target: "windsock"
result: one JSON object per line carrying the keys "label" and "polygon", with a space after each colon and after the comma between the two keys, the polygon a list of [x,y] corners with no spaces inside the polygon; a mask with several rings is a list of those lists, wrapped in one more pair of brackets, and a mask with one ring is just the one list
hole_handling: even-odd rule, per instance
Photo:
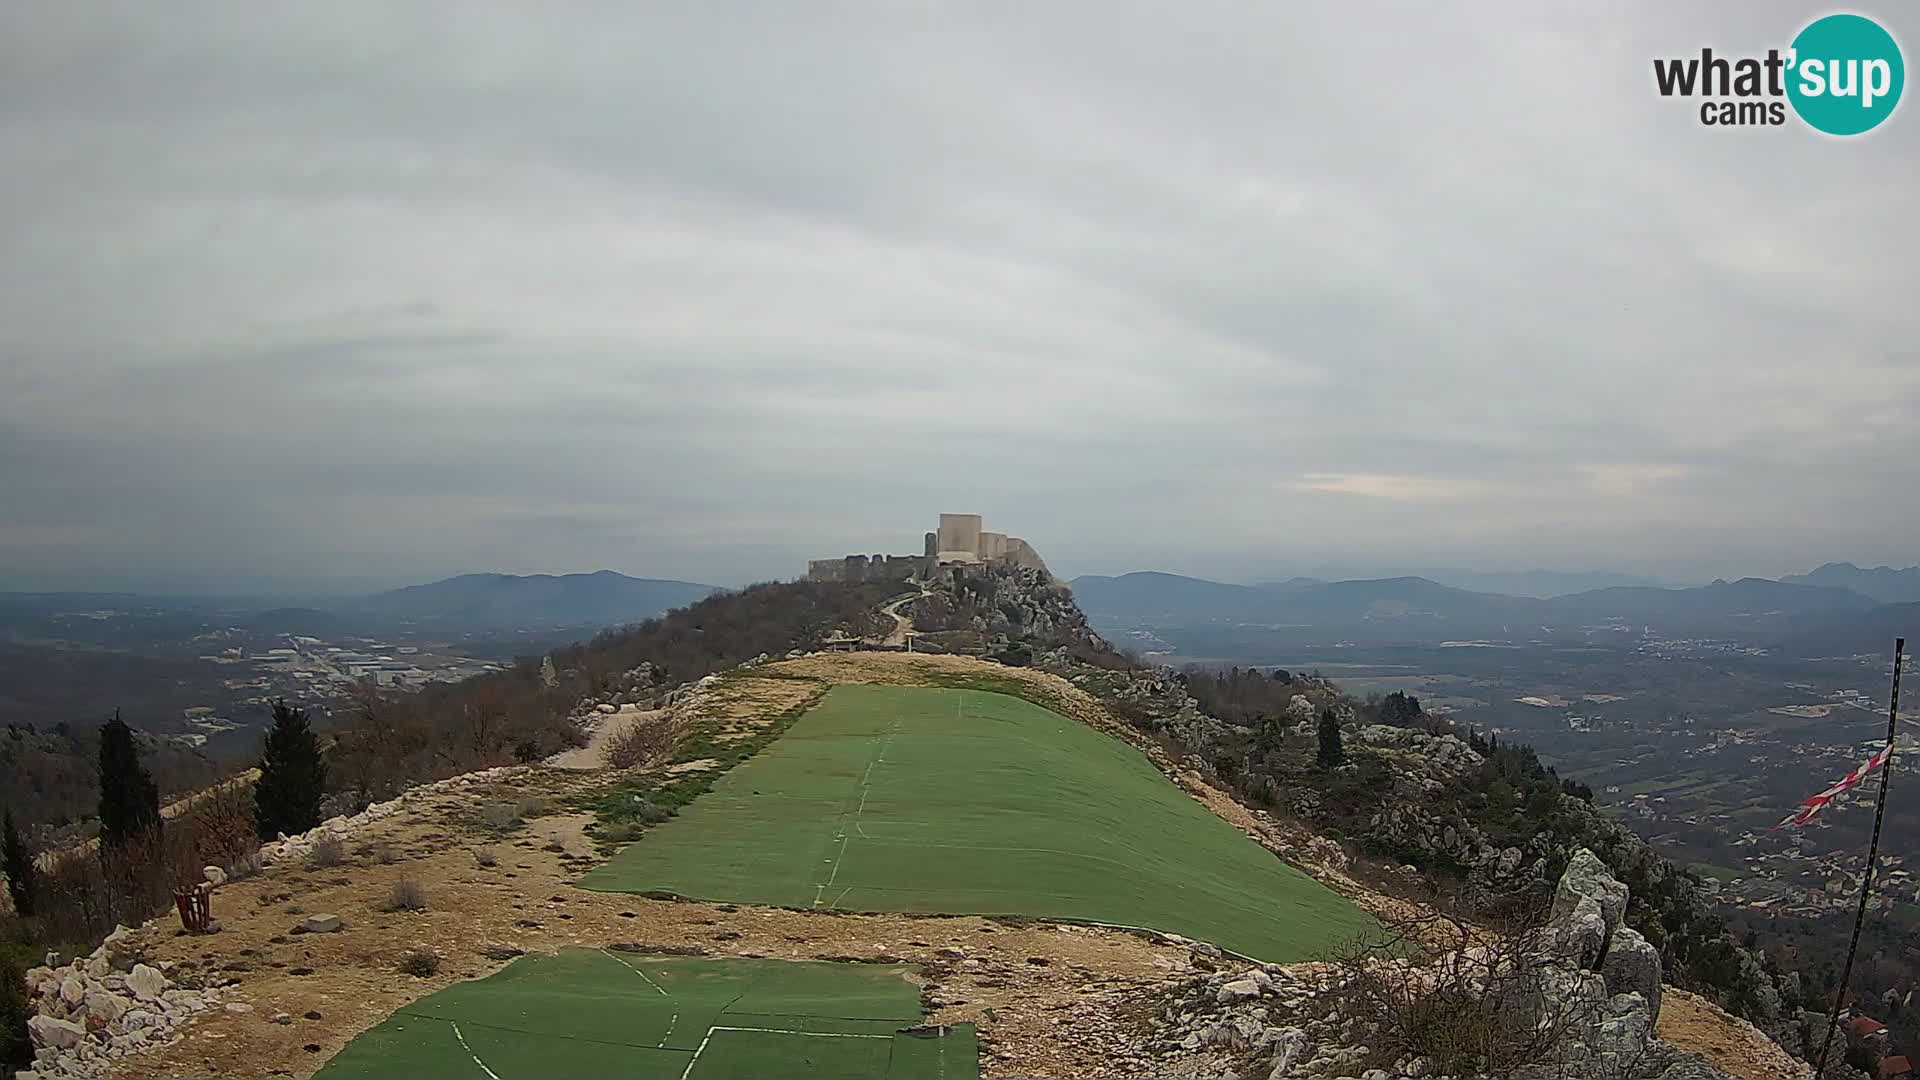
{"label": "windsock", "polygon": [[1893,751],[1891,742],[1836,783],[1803,801],[1799,809],[1776,825],[1776,829],[1791,825],[1804,825],[1837,796],[1858,786],[1873,772],[1883,766]]}

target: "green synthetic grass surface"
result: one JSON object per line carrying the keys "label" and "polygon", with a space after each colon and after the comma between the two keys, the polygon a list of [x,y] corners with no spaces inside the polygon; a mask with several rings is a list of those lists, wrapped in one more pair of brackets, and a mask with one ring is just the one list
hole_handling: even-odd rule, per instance
{"label": "green synthetic grass surface", "polygon": [[836,910],[1013,915],[1102,922],[1177,932],[1275,963],[1305,959],[1374,928],[1370,919],[1333,892],[1273,856],[1167,781],[1139,752],[1104,734],[1016,697],[969,690],[859,685],[838,687],[766,750],[727,773],[715,787],[582,879],[581,886],[604,891],[667,892],[696,899]]}
{"label": "green synthetic grass surface", "polygon": [[922,1016],[918,987],[905,979],[903,966],[657,957],[579,949],[552,956],[522,958],[487,979],[457,984],[405,1007],[349,1044],[317,1075],[316,1080],[485,1080],[489,1073],[502,1080],[618,1077],[634,1080],[977,1080],[977,1043],[970,1026],[916,1031]]}

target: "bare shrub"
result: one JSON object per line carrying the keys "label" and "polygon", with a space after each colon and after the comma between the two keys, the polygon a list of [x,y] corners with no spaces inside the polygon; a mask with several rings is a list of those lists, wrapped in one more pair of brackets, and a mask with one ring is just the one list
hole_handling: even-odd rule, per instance
{"label": "bare shrub", "polygon": [[474,857],[477,865],[483,868],[491,868],[498,865],[498,858],[495,849],[490,846],[481,846],[473,850]]}
{"label": "bare shrub", "polygon": [[1536,906],[1493,928],[1477,927],[1442,911],[1425,908],[1382,919],[1382,934],[1339,949],[1330,959],[1329,999],[1337,1022],[1355,1031],[1385,1068],[1406,1057],[1426,1057],[1437,1072],[1505,1078],[1530,1069],[1560,1067],[1578,1033],[1591,1029],[1601,1020],[1599,1006],[1553,983],[1564,970],[1555,937],[1545,925],[1545,910]]}
{"label": "bare shrub", "polygon": [[390,865],[400,861],[400,855],[391,843],[383,841],[378,841],[369,845],[364,849],[364,853],[368,859],[377,864],[384,865]]}
{"label": "bare shrub", "polygon": [[231,781],[203,792],[193,798],[189,809],[168,825],[171,830],[189,830],[197,857],[205,864],[225,866],[248,854],[257,853],[258,843],[255,824],[255,806],[251,784]]}
{"label": "bare shrub", "polygon": [[227,876],[230,881],[244,880],[259,875],[263,869],[263,860],[259,851],[255,849],[240,854],[229,861],[226,868]]}
{"label": "bare shrub", "polygon": [[325,834],[316,841],[308,854],[306,861],[309,867],[315,869],[331,868],[339,865],[346,860],[346,851],[344,843],[337,837]]}
{"label": "bare shrub", "polygon": [[638,839],[644,832],[644,827],[634,821],[600,826],[595,834],[599,839],[611,843],[625,843]]}
{"label": "bare shrub", "polygon": [[383,906],[383,910],[390,912],[410,911],[415,912],[426,910],[428,905],[425,889],[418,879],[410,877],[402,877],[394,883]]}
{"label": "bare shrub", "polygon": [[423,949],[414,949],[404,953],[397,966],[402,973],[424,978],[434,976],[440,970],[441,960],[437,954]]}
{"label": "bare shrub", "polygon": [[524,824],[514,805],[505,803],[491,803],[482,807],[478,813],[478,819],[481,825],[496,832],[508,832]]}
{"label": "bare shrub", "polygon": [[628,769],[651,764],[670,756],[676,741],[675,725],[665,717],[639,717],[623,731],[610,738],[605,745],[606,760],[611,767],[618,769]]}
{"label": "bare shrub", "polygon": [[516,816],[524,820],[543,816],[549,813],[549,808],[545,800],[537,797],[529,797],[520,800],[514,807]]}

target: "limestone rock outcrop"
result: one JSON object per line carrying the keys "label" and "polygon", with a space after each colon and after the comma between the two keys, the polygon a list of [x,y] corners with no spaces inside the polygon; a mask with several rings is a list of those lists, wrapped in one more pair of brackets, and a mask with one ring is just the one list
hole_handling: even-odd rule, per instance
{"label": "limestone rock outcrop", "polygon": [[1661,996],[1660,956],[1643,937],[1622,923],[1629,892],[1590,852],[1578,850],[1555,889],[1552,916],[1542,932],[1411,960],[1382,955],[1344,965],[1256,966],[1248,969],[1205,971],[1216,962],[1195,957],[1201,972],[1180,983],[1160,1005],[1152,1032],[1142,1047],[1183,1075],[1232,1075],[1269,1080],[1410,1080],[1440,1076],[1474,1080],[1490,1075],[1454,1060],[1443,1062],[1414,1047],[1394,1044],[1389,1025],[1375,1028],[1345,980],[1385,971],[1393,976],[1376,985],[1396,987],[1403,1002],[1442,993],[1450,1008],[1518,1021],[1515,1032],[1551,1031],[1534,1061],[1505,1063],[1501,1075],[1527,1080],[1580,1076],[1644,1080],[1731,1080],[1728,1074],[1661,1042],[1654,1034]]}
{"label": "limestone rock outcrop", "polygon": [[119,1059],[168,1043],[192,1017],[218,1003],[216,991],[180,985],[159,968],[140,961],[129,930],[121,927],[90,955],[58,967],[44,966],[28,970],[24,980],[34,1012],[27,1023],[35,1049],[33,1067],[19,1074],[25,1080],[77,1080],[105,1075]]}

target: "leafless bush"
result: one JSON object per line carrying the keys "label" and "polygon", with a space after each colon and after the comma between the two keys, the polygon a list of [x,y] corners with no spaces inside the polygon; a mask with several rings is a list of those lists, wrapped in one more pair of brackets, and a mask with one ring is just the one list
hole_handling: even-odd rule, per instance
{"label": "leafless bush", "polygon": [[495,849],[490,846],[482,846],[474,849],[473,853],[478,867],[489,868],[497,866],[498,858]]}
{"label": "leafless bush", "polygon": [[236,856],[228,862],[226,870],[229,881],[244,880],[259,875],[263,869],[263,861],[258,849],[252,849]]}
{"label": "leafless bush", "polygon": [[187,830],[192,834],[194,847],[203,864],[227,866],[246,855],[257,853],[258,841],[256,834],[254,797],[251,783],[231,781],[201,793],[194,798],[189,809],[168,826],[172,831]]}
{"label": "leafless bush", "polygon": [[407,974],[423,978],[432,976],[439,971],[441,963],[439,956],[433,952],[421,949],[412,949],[403,955],[398,965],[399,970]]}
{"label": "leafless bush", "polygon": [[382,909],[389,912],[408,911],[412,912],[425,911],[428,905],[425,889],[417,879],[410,877],[402,877],[395,882]]}
{"label": "leafless bush", "polygon": [[481,808],[477,815],[481,825],[496,832],[507,832],[524,824],[514,805],[505,803],[489,803]]}
{"label": "leafless bush", "polygon": [[384,841],[377,841],[367,846],[364,850],[365,855],[373,862],[382,865],[390,865],[400,861],[400,856],[396,849],[389,843]]}
{"label": "leafless bush", "polygon": [[1382,933],[1340,949],[1331,958],[1330,999],[1336,1021],[1357,1031],[1382,1066],[1407,1057],[1425,1057],[1439,1073],[1476,1073],[1500,1079],[1536,1067],[1555,1067],[1564,1060],[1574,1036],[1593,1027],[1599,1020],[1598,1005],[1553,985],[1561,960],[1554,938],[1544,924],[1544,911],[1536,908],[1493,928],[1477,927],[1442,911],[1422,909],[1382,919]]}
{"label": "leafless bush", "polygon": [[201,881],[205,864],[213,860],[225,842],[215,843],[196,816],[184,815],[168,825],[94,851],[75,850],[55,858],[42,877],[41,930],[50,941],[66,947],[89,947],[119,923],[133,925],[173,907],[173,891]]}
{"label": "leafless bush", "polygon": [[545,800],[537,797],[528,797],[520,800],[515,806],[515,815],[522,819],[530,819],[542,816],[549,812],[549,808]]}
{"label": "leafless bush", "polygon": [[335,867],[345,861],[346,855],[345,845],[338,837],[326,835],[319,838],[314,844],[307,857],[306,863],[310,868],[319,869]]}
{"label": "leafless bush", "polygon": [[625,730],[610,738],[606,744],[606,758],[609,765],[617,769],[628,769],[654,763],[670,755],[676,741],[677,732],[673,723],[667,717],[645,717],[635,719]]}

